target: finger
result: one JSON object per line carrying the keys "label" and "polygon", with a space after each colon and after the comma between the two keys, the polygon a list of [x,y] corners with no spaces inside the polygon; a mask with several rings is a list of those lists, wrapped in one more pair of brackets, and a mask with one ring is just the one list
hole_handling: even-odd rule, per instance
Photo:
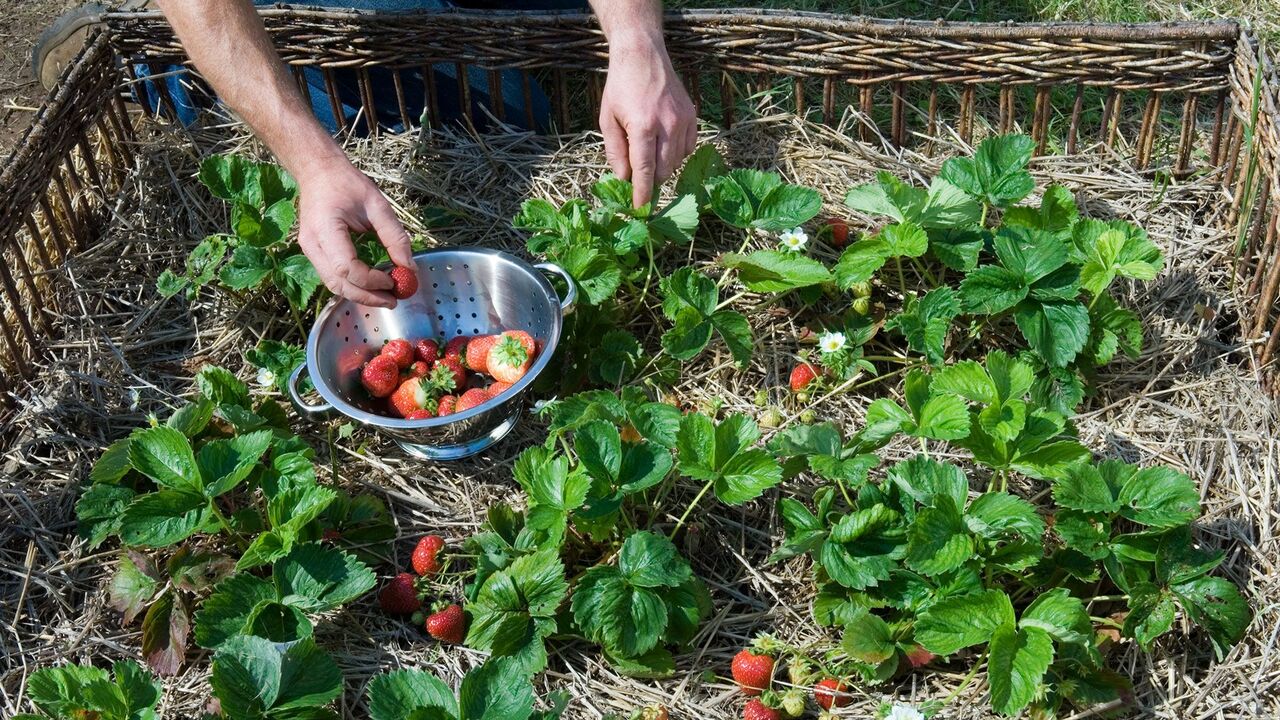
{"label": "finger", "polygon": [[347,263],[347,269],[345,279],[350,284],[370,291],[389,290],[394,289],[394,283],[387,272],[374,270],[360,260],[353,257]]}
{"label": "finger", "polygon": [[649,202],[652,196],[657,160],[657,143],[656,136],[650,132],[643,132],[628,136],[629,148],[629,158],[632,172],[633,194],[633,203],[635,207],[640,207]]}
{"label": "finger", "polygon": [[375,292],[345,281],[337,294],[359,304],[374,307],[390,308],[396,306],[396,300],[390,292]]}
{"label": "finger", "polygon": [[686,128],[687,136],[685,150],[685,157],[691,155],[696,149],[698,141],[698,127],[696,119],[688,123]]}
{"label": "finger", "polygon": [[660,134],[657,145],[658,165],[657,182],[661,183],[672,175],[684,156],[684,149],[686,142],[685,134],[682,128],[675,128],[673,132]]}
{"label": "finger", "polygon": [[626,179],[630,177],[631,167],[628,158],[628,145],[627,136],[614,115],[608,112],[602,112],[600,119],[600,125],[605,144],[606,158],[614,174],[620,178]]}
{"label": "finger", "polygon": [[412,268],[414,264],[410,237],[399,220],[389,202],[379,194],[375,200],[369,203],[366,214],[381,243],[386,249],[393,263],[398,266]]}

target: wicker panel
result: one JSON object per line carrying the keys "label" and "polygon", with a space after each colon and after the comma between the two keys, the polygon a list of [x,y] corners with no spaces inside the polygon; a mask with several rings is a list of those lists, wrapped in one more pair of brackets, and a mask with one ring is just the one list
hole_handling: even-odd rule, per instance
{"label": "wicker panel", "polygon": [[[828,16],[732,11],[692,11],[668,15],[665,34],[673,60],[680,67],[704,71],[714,69],[803,77],[831,77],[857,84],[909,81],[1027,84],[1079,82],[1125,90],[1147,89],[1202,92],[1223,88],[1239,30],[1233,22],[1126,26],[1081,24],[973,25],[838,19]],[[454,12],[392,16],[341,11],[272,9],[262,13],[282,56],[290,63],[331,67],[415,67],[439,61],[524,69],[602,70],[608,61],[604,38],[591,15]],[[179,61],[185,57],[159,13],[111,15],[122,53]]]}
{"label": "wicker panel", "polygon": [[1237,267],[1254,307],[1253,316],[1244,318],[1245,337],[1257,339],[1259,365],[1266,367],[1276,360],[1280,342],[1280,77],[1270,59],[1261,53],[1254,39],[1246,35],[1241,40],[1231,72],[1233,124],[1232,144],[1239,149],[1225,158],[1224,189],[1231,196],[1231,206],[1226,221],[1237,237]]}
{"label": "wicker panel", "polygon": [[118,103],[119,76],[107,34],[101,32],[81,53],[0,171],[0,369],[26,375],[53,333],[48,317],[56,306],[56,274],[63,259],[92,238],[98,220],[110,195],[132,163],[132,157],[123,139],[131,129]]}

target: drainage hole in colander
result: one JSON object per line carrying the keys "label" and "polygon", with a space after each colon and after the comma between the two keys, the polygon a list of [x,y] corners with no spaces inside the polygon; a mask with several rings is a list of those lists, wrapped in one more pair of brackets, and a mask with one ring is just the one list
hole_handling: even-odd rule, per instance
{"label": "drainage hole in colander", "polygon": [[341,321],[337,321],[334,327],[341,328]]}
{"label": "drainage hole in colander", "polygon": [[465,264],[461,267],[463,267],[463,269],[469,269],[469,264]]}
{"label": "drainage hole in colander", "polygon": [[432,283],[432,287],[434,288],[438,288],[438,283]]}
{"label": "drainage hole in colander", "polygon": [[439,315],[437,315],[437,317],[438,321],[442,321],[444,320],[444,316],[441,314]]}
{"label": "drainage hole in colander", "polygon": [[450,285],[452,286],[456,286],[456,282],[454,281],[450,281]]}
{"label": "drainage hole in colander", "polygon": [[471,312],[471,316],[474,320],[474,318],[477,318],[477,314],[473,312],[472,314]]}
{"label": "drainage hole in colander", "polygon": [[453,270],[453,266],[451,265],[446,265],[445,268],[447,271],[451,271]]}
{"label": "drainage hole in colander", "polygon": [[379,328],[375,326],[374,329],[374,331],[375,333],[379,331]]}
{"label": "drainage hole in colander", "polygon": [[349,316],[350,314],[350,310],[346,310],[344,313],[344,315]]}
{"label": "drainage hole in colander", "polygon": [[348,337],[344,337],[344,342],[349,342],[349,335]]}
{"label": "drainage hole in colander", "polygon": [[455,297],[451,299],[453,303],[457,303],[459,298]]}
{"label": "drainage hole in colander", "polygon": [[367,344],[369,339],[365,338],[361,340],[363,344]]}
{"label": "drainage hole in colander", "polygon": [[438,298],[435,301],[437,305],[438,305],[442,304],[442,300]]}

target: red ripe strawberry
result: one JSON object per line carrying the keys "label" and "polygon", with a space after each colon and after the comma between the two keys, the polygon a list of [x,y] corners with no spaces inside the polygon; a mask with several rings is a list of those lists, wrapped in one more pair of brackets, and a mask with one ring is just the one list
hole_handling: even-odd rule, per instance
{"label": "red ripe strawberry", "polygon": [[826,227],[829,232],[829,241],[832,246],[836,248],[842,248],[846,246],[848,241],[848,224],[843,218],[828,218]]}
{"label": "red ripe strawberry", "polygon": [[[442,367],[452,374],[452,378],[453,385],[450,387],[445,387],[446,383],[441,381],[440,386],[442,390],[455,390],[460,391],[465,387],[467,380],[467,371],[463,366],[459,357],[451,357],[446,354],[446,356],[437,361],[435,368],[433,368],[433,372],[437,369]],[[441,379],[444,377],[442,372]]]}
{"label": "red ripe strawberry", "polygon": [[490,399],[489,395],[484,389],[478,388],[472,388],[461,395],[457,400],[454,412],[460,413],[482,404]]}
{"label": "red ripe strawberry", "polygon": [[439,398],[438,404],[437,417],[443,417],[454,413],[458,398],[452,395],[446,395]]}
{"label": "red ripe strawberry", "polygon": [[390,401],[392,407],[400,416],[406,418],[415,411],[424,410],[433,410],[434,400],[426,383],[421,378],[411,377],[403,381],[391,396]]}
{"label": "red ripe strawberry", "polygon": [[487,357],[490,350],[498,340],[500,336],[488,335],[473,337],[467,344],[465,348],[464,364],[468,369],[480,373],[487,373]]}
{"label": "red ripe strawberry", "polygon": [[393,359],[387,356],[379,355],[368,362],[363,368],[361,374],[362,383],[367,391],[374,397],[387,397],[399,386],[399,367]]}
{"label": "red ripe strawberry", "polygon": [[745,695],[758,695],[764,690],[770,687],[774,668],[774,659],[768,655],[756,654],[745,648],[735,655],[731,663],[731,674]]}
{"label": "red ripe strawberry", "polygon": [[463,336],[458,336],[448,341],[445,346],[443,354],[446,358],[451,357],[455,359],[461,359],[463,355],[470,338]]}
{"label": "red ripe strawberry", "polygon": [[524,331],[514,330],[516,331],[504,331],[503,336],[515,338],[524,348],[531,359],[537,354],[537,347],[536,343],[530,334]]}
{"label": "red ripe strawberry", "polygon": [[386,613],[396,615],[410,615],[421,608],[421,602],[417,593],[416,578],[412,573],[400,573],[383,588],[379,595],[379,599],[382,610]]}
{"label": "red ripe strawberry", "polygon": [[495,380],[513,384],[522,378],[528,370],[532,362],[532,356],[525,347],[522,341],[512,335],[504,334],[489,352],[487,363],[488,372]]}
{"label": "red ripe strawberry", "polygon": [[420,378],[425,377],[429,374],[431,366],[429,363],[419,360],[412,362],[408,370],[408,375],[411,377]]}
{"label": "red ripe strawberry", "polygon": [[846,684],[834,678],[827,677],[821,680],[814,686],[814,698],[817,704],[825,710],[829,710],[833,707],[839,708],[849,705],[852,701],[852,697],[847,694],[847,688]]}
{"label": "red ripe strawberry", "polygon": [[430,636],[442,642],[452,644],[459,644],[464,641],[466,633],[466,619],[462,608],[456,604],[451,604],[443,609],[428,616],[425,622],[425,628]]}
{"label": "red ripe strawberry", "polygon": [[494,382],[485,389],[490,398],[494,398],[504,393],[512,387],[511,383],[499,382]]}
{"label": "red ripe strawberry", "polygon": [[416,294],[418,287],[418,280],[415,271],[409,268],[397,266],[391,270],[390,275],[394,285],[392,292],[395,297],[399,299],[406,299]]}
{"label": "red ripe strawberry", "polygon": [[440,354],[440,348],[437,342],[431,339],[420,339],[415,346],[415,350],[417,359],[430,365],[434,364]]}
{"label": "red ripe strawberry", "polygon": [[411,563],[415,572],[421,576],[433,575],[440,571],[439,553],[445,547],[445,542],[440,536],[432,534],[421,537],[412,554]]}
{"label": "red ripe strawberry", "polygon": [[793,392],[799,392],[808,386],[819,374],[818,370],[813,364],[806,362],[801,362],[792,369],[789,380],[790,387]]}
{"label": "red ripe strawberry", "polygon": [[386,342],[381,351],[381,355],[388,357],[395,361],[397,365],[400,369],[406,369],[410,367],[414,361],[414,350],[407,340],[401,339],[393,339]]}
{"label": "red ripe strawberry", "polygon": [[781,720],[781,715],[778,710],[769,707],[758,699],[753,698],[744,706],[743,715],[743,720]]}
{"label": "red ripe strawberry", "polygon": [[419,409],[406,414],[405,419],[410,420],[422,420],[432,418],[436,416],[430,411],[426,409]]}

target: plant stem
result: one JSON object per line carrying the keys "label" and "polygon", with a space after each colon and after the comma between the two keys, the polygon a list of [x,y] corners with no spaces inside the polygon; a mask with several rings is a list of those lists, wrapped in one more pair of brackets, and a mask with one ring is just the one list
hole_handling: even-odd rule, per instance
{"label": "plant stem", "polygon": [[984,666],[988,654],[985,650],[983,653],[970,671],[956,688],[943,699],[941,706],[943,708],[948,706],[972,683],[980,669]]}
{"label": "plant stem", "polygon": [[716,305],[715,310],[717,311],[732,304],[734,302],[744,297],[748,294],[745,290],[741,292],[737,293]]}
{"label": "plant stem", "polygon": [[669,538],[673,540],[693,509],[711,489],[714,484],[714,479],[705,483],[702,488],[678,520],[677,523],[669,535]]}
{"label": "plant stem", "polygon": [[895,256],[895,262],[897,269],[900,293],[901,298],[905,302],[907,292],[906,291],[905,275],[901,258],[900,256]]}
{"label": "plant stem", "polygon": [[240,533],[233,529],[229,521],[217,507],[214,499],[210,499],[208,505],[215,518],[226,534],[234,540],[242,552],[249,547],[249,543]]}
{"label": "plant stem", "polygon": [[979,225],[985,228],[987,219],[988,213],[990,206],[986,201],[983,201],[982,210]]}

